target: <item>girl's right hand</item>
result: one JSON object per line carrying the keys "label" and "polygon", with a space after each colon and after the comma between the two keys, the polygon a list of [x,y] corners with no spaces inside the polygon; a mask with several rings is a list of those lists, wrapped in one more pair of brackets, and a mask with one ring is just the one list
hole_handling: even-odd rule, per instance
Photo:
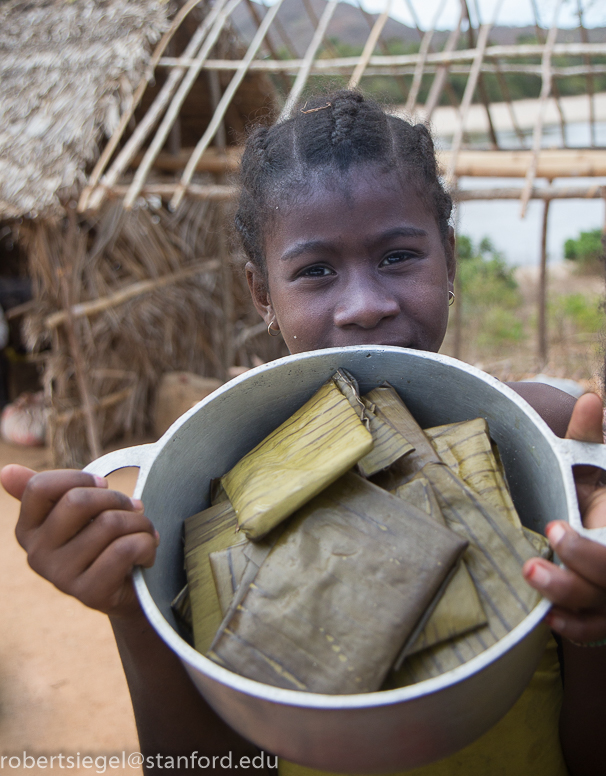
{"label": "girl's right hand", "polygon": [[139,607],[132,582],[131,573],[135,565],[152,566],[160,538],[150,521],[143,515],[143,503],[116,491],[109,490],[105,479],[76,470],[61,470],[38,473],[20,465],[8,465],[0,473],[0,481],[8,493],[22,502],[16,530],[17,541],[27,552],[29,565],[60,590],[75,597],[89,607],[114,616],[128,616],[139,612]]}

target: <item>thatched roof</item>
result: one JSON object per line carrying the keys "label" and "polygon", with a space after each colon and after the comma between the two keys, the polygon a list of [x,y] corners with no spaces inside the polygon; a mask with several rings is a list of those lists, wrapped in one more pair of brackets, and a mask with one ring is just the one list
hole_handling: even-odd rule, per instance
{"label": "thatched roof", "polygon": [[0,218],[18,217],[30,213],[59,213],[61,192],[67,194],[83,182],[85,168],[97,155],[97,142],[112,133],[147,65],[151,46],[167,26],[167,0],[10,0],[0,4]]}

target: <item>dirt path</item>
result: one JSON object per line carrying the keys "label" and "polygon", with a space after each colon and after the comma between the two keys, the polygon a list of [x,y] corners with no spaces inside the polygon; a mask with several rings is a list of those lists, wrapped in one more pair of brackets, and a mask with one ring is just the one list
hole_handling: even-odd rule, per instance
{"label": "dirt path", "polygon": [[[0,755],[23,756],[23,752],[34,755],[108,756],[138,751],[135,724],[125,679],[107,618],[59,592],[32,571],[14,537],[14,527],[18,514],[18,504],[0,488]],[[47,460],[45,450],[12,447],[0,442],[0,466],[10,463],[21,463],[36,469],[46,468]],[[112,475],[112,486],[131,494],[136,476],[132,469]],[[37,768],[10,767],[7,759],[0,773],[27,774],[48,773]],[[107,768],[106,773],[140,776],[141,768]],[[72,774],[88,774],[102,771],[99,767],[74,768],[67,771]],[[53,771],[61,772],[59,760],[54,760]]]}

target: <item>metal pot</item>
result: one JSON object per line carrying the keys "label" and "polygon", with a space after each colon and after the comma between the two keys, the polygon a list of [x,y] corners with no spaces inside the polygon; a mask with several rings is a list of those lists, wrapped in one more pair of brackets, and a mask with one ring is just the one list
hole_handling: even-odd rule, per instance
{"label": "metal pot", "polygon": [[439,677],[397,690],[347,696],[318,695],[271,687],[236,675],[205,658],[179,635],[169,604],[184,583],[181,532],[183,519],[208,506],[209,480],[226,473],[241,457],[300,406],[341,366],[357,377],[363,393],[387,380],[395,387],[423,427],[484,417],[500,450],[515,503],[524,524],[540,533],[550,519],[568,520],[575,529],[606,544],[606,530],[587,531],[581,525],[571,465],[585,463],[606,467],[604,446],[558,439],[530,406],[502,383],[469,365],[441,355],[390,347],[372,346],[324,350],[296,355],[253,369],[219,389],[177,420],[157,443],[116,451],[95,461],[86,469],[101,476],[128,465],[141,467],[134,495],[144,500],[146,512],[162,536],[154,568],[135,571],[135,586],[143,609],[158,634],[179,657],[200,693],[229,725],[262,748],[294,762],[324,770],[344,772],[381,772],[409,769],[440,759],[466,746],[496,723],[516,701],[534,672],[549,634],[542,620],[550,605],[544,599],[511,633],[473,660]]}

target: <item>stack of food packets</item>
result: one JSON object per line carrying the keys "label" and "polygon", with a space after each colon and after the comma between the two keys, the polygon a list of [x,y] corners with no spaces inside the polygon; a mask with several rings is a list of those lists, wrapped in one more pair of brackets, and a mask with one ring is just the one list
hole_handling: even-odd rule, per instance
{"label": "stack of food packets", "polygon": [[287,689],[334,694],[369,692],[406,685],[443,673],[474,657],[514,628],[535,607],[539,596],[524,582],[520,568],[526,559],[547,551],[546,539],[522,528],[506,485],[503,469],[483,418],[422,431],[396,392],[387,382],[361,397],[355,377],[340,369],[314,396],[210,487],[213,506],[185,520],[185,563],[189,589],[175,601],[175,609],[190,616],[195,647],[215,662],[248,678]]}

